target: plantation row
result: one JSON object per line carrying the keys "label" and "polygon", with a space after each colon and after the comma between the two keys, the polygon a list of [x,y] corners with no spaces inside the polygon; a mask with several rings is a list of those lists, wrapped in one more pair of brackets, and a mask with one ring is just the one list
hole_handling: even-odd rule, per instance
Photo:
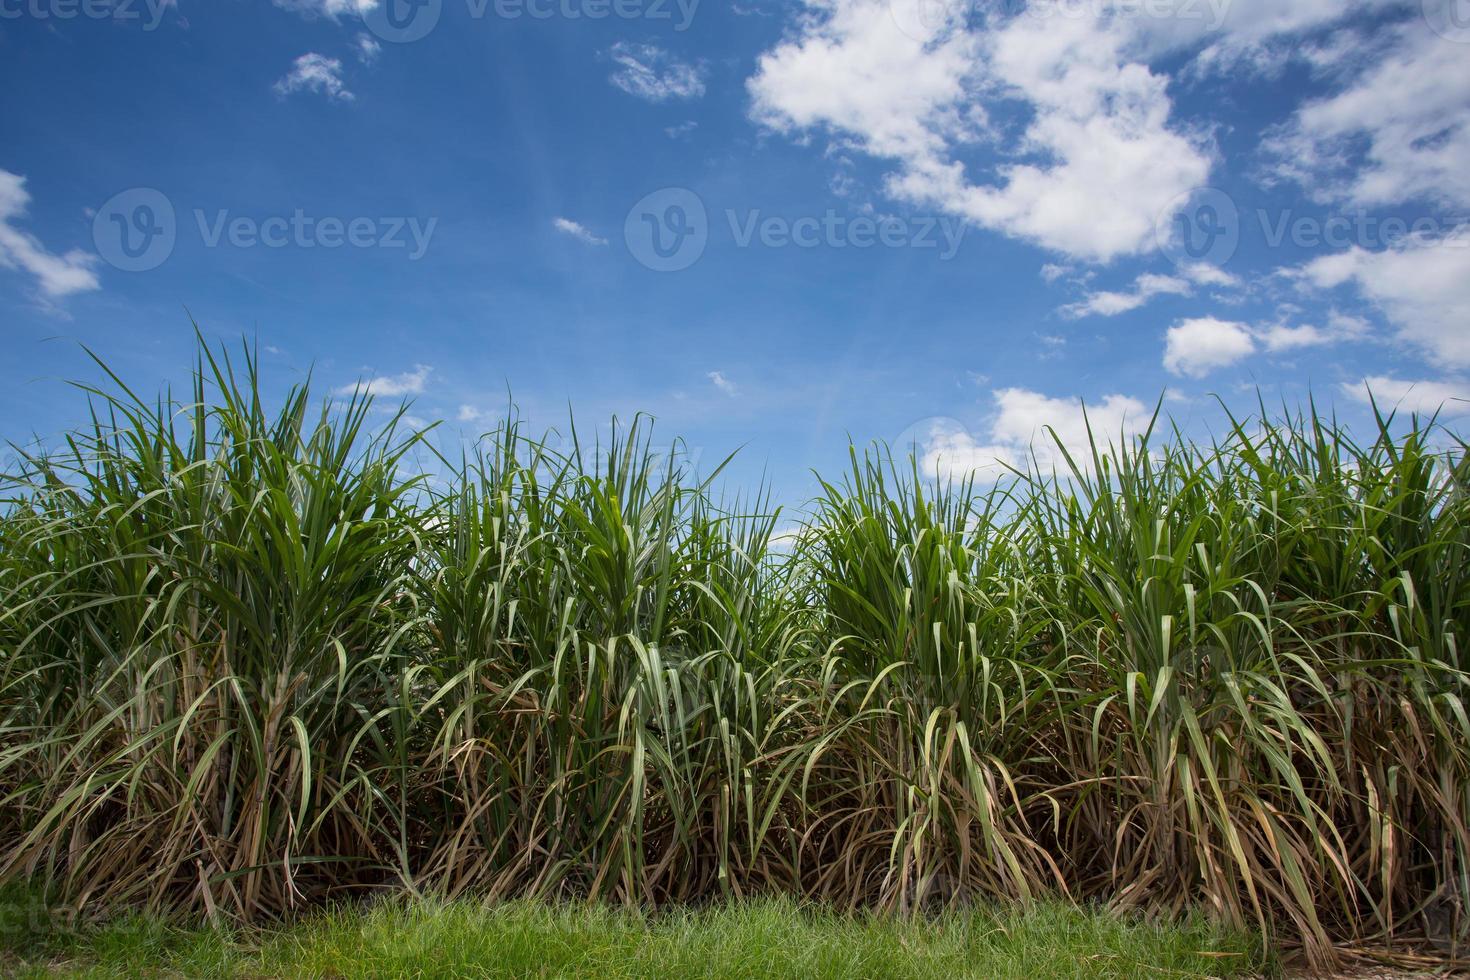
{"label": "plantation row", "polygon": [[997,487],[936,486],[882,451],[854,452],[850,471],[824,487],[792,536],[761,499],[729,503],[651,445],[644,425],[562,455],[506,424],[447,480],[406,476],[428,445],[358,399],[319,410],[303,387],[268,413],[250,360],[240,374],[206,349],[191,400],[151,402],[93,391],[95,425],[52,456],[23,458],[0,496],[0,877],[42,876],[74,902],[106,910],[132,904],[248,921],[385,886],[510,898],[592,896],[639,906],[774,893],[905,912],[981,898],[1027,900],[1057,895],[1170,912],[1193,908],[1304,945],[1320,965],[1341,942],[1464,941],[1470,928],[1470,723],[1465,630],[1470,620],[1470,471],[1463,442],[1440,429],[1398,419],[1359,443],[1320,417],[1240,423],[1212,447],[1163,438],[1095,451],[1063,475],[1016,476]]}

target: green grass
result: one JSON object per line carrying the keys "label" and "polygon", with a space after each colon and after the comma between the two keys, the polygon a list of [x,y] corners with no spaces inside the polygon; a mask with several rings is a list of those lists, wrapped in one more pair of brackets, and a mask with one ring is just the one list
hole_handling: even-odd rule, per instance
{"label": "green grass", "polygon": [[97,976],[264,977],[571,977],[622,978],[703,976],[766,978],[913,977],[918,978],[1189,977],[1258,975],[1269,966],[1258,941],[1207,925],[1202,919],[1165,925],[1048,903],[1024,910],[953,911],[934,918],[906,919],[872,915],[843,915],[776,899],[722,905],[701,911],[668,910],[650,918],[588,905],[556,907],[526,902],[490,906],[468,902],[390,901],[364,910],[341,908],[290,927],[250,935],[172,928],[138,915],[87,932],[32,936],[0,962],[7,971],[23,977]]}
{"label": "green grass", "polygon": [[1056,474],[1031,468],[992,485],[938,480],[885,447],[851,448],[848,466],[794,512],[774,507],[765,491],[726,496],[679,451],[659,453],[647,419],[572,435],[566,452],[509,419],[459,458],[434,461],[423,435],[364,398],[314,400],[308,384],[267,400],[255,364],[202,346],[192,392],[143,399],[120,380],[87,392],[93,421],[47,454],[27,453],[0,480],[0,881],[35,880],[88,915],[191,916],[248,928],[383,891],[655,909],[698,907],[762,896],[897,916],[976,904],[1044,908],[1057,898],[1170,917],[1198,912],[1331,967],[1342,944],[1466,950],[1470,939],[1470,462],[1465,441],[1429,420],[1382,416],[1354,433],[1314,410],[1233,419],[1214,443],[1190,443],[1160,421],[1140,440],[1096,438]]}

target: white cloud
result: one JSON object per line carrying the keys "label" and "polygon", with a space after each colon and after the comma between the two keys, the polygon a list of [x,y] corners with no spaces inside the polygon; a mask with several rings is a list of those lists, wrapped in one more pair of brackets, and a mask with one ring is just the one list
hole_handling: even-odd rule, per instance
{"label": "white cloud", "polygon": [[555,217],[552,223],[554,228],[559,231],[587,244],[597,246],[604,246],[608,244],[607,239],[596,235],[580,223],[564,217]]}
{"label": "white cloud", "polygon": [[312,91],[334,100],[351,101],[356,97],[345,86],[341,77],[342,61],[313,52],[297,57],[290,72],[275,83],[274,90],[278,95],[284,97],[299,91]]}
{"label": "white cloud", "polygon": [[[1424,199],[1456,206],[1470,205],[1470,60],[1464,45],[1451,43],[1430,31],[1423,19],[1414,16],[1391,31],[1386,51],[1376,61],[1344,75],[1349,82],[1340,92],[1302,105],[1288,123],[1271,134],[1264,147],[1275,157],[1275,173],[1299,181],[1321,199],[1346,201],[1363,206],[1384,206]],[[1344,57],[1360,59],[1360,53],[1352,50]]]}
{"label": "white cloud", "polygon": [[1186,265],[1182,267],[1181,271],[1185,277],[1195,284],[1205,286],[1235,287],[1240,285],[1240,279],[1215,265],[1203,262]]}
{"label": "white cloud", "polygon": [[274,5],[278,8],[310,17],[324,17],[335,20],[345,15],[361,16],[377,8],[379,0],[273,0]]}
{"label": "white cloud", "polygon": [[712,371],[707,373],[707,378],[722,392],[732,397],[738,393],[738,387],[731,381],[720,371]]}
{"label": "white cloud", "polygon": [[1102,291],[1091,293],[1082,300],[1062,307],[1061,312],[1068,317],[1077,318],[1089,315],[1114,316],[1139,308],[1158,295],[1190,295],[1193,286],[1187,281],[1177,277],[1153,274],[1143,274],[1137,278],[1131,292]]}
{"label": "white cloud", "polygon": [[25,187],[26,177],[0,169],[0,267],[21,270],[33,276],[42,293],[49,298],[58,298],[74,293],[99,289],[99,282],[93,269],[98,257],[75,248],[59,256],[49,252],[36,236],[17,228],[15,223],[25,215],[31,198]]}
{"label": "white cloud", "polygon": [[1140,308],[1156,296],[1163,295],[1190,296],[1196,285],[1235,286],[1239,284],[1239,279],[1216,266],[1205,263],[1197,263],[1181,267],[1179,276],[1148,273],[1139,275],[1128,292],[1098,291],[1087,294],[1082,300],[1062,307],[1059,312],[1074,319],[1090,315],[1114,316]]}
{"label": "white cloud", "polygon": [[962,426],[935,421],[922,436],[920,465],[922,472],[946,479],[958,479],[971,475],[977,479],[994,480],[1003,475],[1009,467],[1017,467],[1019,460],[1015,447],[1001,444],[981,444]]}
{"label": "white cloud", "polygon": [[364,64],[374,64],[382,52],[380,43],[369,34],[360,32],[354,40],[353,45],[359,60]]}
{"label": "white cloud", "polygon": [[395,375],[374,378],[357,382],[339,387],[335,392],[339,395],[348,396],[356,394],[390,398],[421,394],[424,390],[429,374],[433,371],[430,366],[419,364],[411,371]]}
{"label": "white cloud", "polygon": [[[1381,8],[1406,6],[1402,0],[1193,0],[1178,0],[1174,3],[1118,5],[1120,9],[1133,11],[1128,19],[1136,31],[1137,43],[1148,53],[1157,54],[1205,45],[1196,60],[1200,69],[1231,69],[1243,62],[1259,64],[1276,58],[1279,53],[1265,49],[1268,42],[1290,45],[1294,37],[1328,27],[1349,18]],[[1149,16],[1150,10],[1157,10],[1159,15]]]}
{"label": "white cloud", "polygon": [[1234,364],[1253,353],[1256,348],[1250,329],[1244,324],[1207,317],[1182,320],[1167,331],[1163,365],[1172,374],[1200,378],[1218,368]]}
{"label": "white cloud", "polygon": [[1470,414],[1470,382],[1455,380],[1450,381],[1404,380],[1382,375],[1365,377],[1359,382],[1341,384],[1341,390],[1345,395],[1365,404],[1370,403],[1370,394],[1381,409],[1428,416],[1438,413],[1442,419]]}
{"label": "white cloud", "polygon": [[493,415],[472,404],[461,404],[458,409],[456,418],[459,423],[481,423],[492,419]]}
{"label": "white cloud", "polygon": [[[1129,57],[1130,29],[1121,20],[1079,10],[1055,17],[1016,16],[970,29],[960,22],[934,23],[920,13],[935,8],[924,0],[809,0],[797,34],[761,56],[756,74],[748,81],[756,121],[791,135],[822,128],[899,167],[888,179],[888,192],[899,199],[963,216],[979,224],[1077,258],[1100,261],[1153,249],[1156,220],[1176,199],[1203,184],[1211,168],[1207,154],[1191,140],[1169,128],[1168,79]],[[964,145],[998,137],[986,109],[1017,101],[1031,112],[1025,132],[1005,145],[992,177],[976,183],[954,156]]]}
{"label": "white cloud", "polygon": [[1268,352],[1275,353],[1331,344],[1337,340],[1330,332],[1314,325],[1307,324],[1291,326],[1283,324],[1276,324],[1259,331],[1257,337]]}
{"label": "white cloud", "polygon": [[1326,328],[1311,324],[1289,325],[1283,321],[1255,331],[1254,335],[1267,352],[1276,353],[1363,339],[1369,332],[1369,324],[1360,318],[1345,316],[1334,311],[1329,315]]}
{"label": "white cloud", "polygon": [[1396,248],[1373,252],[1358,247],[1316,259],[1297,271],[1297,275],[1312,286],[1328,289],[1351,284],[1365,298],[1380,308],[1403,340],[1455,366],[1470,365],[1470,261],[1470,229],[1463,229],[1459,236],[1441,241],[1411,240]]}
{"label": "white cloud", "polygon": [[1023,468],[1029,455],[1043,471],[1068,469],[1066,461],[1057,444],[1058,439],[1079,466],[1086,470],[1091,468],[1089,431],[1100,447],[1131,440],[1145,430],[1153,414],[1140,400],[1119,394],[1106,395],[1100,404],[1085,406],[1079,398],[1054,398],[1021,387],[994,391],[994,410],[985,440],[978,440],[953,420],[934,420],[924,438],[920,463],[926,472],[949,478],[974,473],[977,479],[996,479],[1009,467]]}
{"label": "white cloud", "polygon": [[701,97],[705,92],[705,72],[703,67],[681,62],[656,45],[619,42],[609,50],[609,56],[619,67],[610,77],[610,81],[625,92],[651,102],[661,102],[673,99],[689,100]]}

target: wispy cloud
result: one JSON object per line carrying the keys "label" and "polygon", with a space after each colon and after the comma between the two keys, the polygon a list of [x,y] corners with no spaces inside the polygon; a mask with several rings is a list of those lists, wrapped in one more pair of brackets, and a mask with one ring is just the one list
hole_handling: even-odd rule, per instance
{"label": "wispy cloud", "polygon": [[[1125,292],[1111,291],[1098,291],[1089,294],[1079,301],[1062,307],[1059,312],[1074,319],[1090,315],[1114,316],[1140,308],[1159,295],[1191,296],[1196,286],[1234,286],[1240,283],[1236,277],[1213,265],[1201,263],[1183,267],[1178,276],[1147,273],[1138,276],[1131,290]],[[1058,267],[1043,267],[1043,277],[1048,276],[1048,270]]]}
{"label": "wispy cloud", "polygon": [[323,17],[334,20],[346,15],[362,16],[378,6],[380,0],[272,0],[276,7],[308,17]]}
{"label": "wispy cloud", "polygon": [[354,40],[353,46],[358,58],[363,64],[370,65],[376,62],[381,53],[381,44],[369,34],[360,32]]}
{"label": "wispy cloud", "polygon": [[395,375],[376,377],[341,386],[335,390],[336,394],[346,396],[357,394],[391,398],[421,394],[425,389],[426,383],[432,370],[430,366],[420,364],[410,371]]}
{"label": "wispy cloud", "polygon": [[606,238],[600,237],[579,222],[563,217],[555,217],[552,223],[555,229],[586,244],[596,246],[605,246],[609,243]]}
{"label": "wispy cloud", "polygon": [[738,389],[737,385],[726,377],[723,372],[716,370],[707,373],[707,377],[714,385],[718,389],[725,394],[733,397],[738,393]]}
{"label": "wispy cloud", "polygon": [[661,102],[673,99],[688,100],[703,97],[705,90],[705,68],[680,61],[656,45],[619,42],[610,49],[609,56],[619,67],[610,77],[610,81],[625,92],[651,102]]}
{"label": "wispy cloud", "polygon": [[306,91],[318,93],[331,100],[350,101],[356,97],[346,88],[341,76],[342,66],[340,59],[330,58],[315,52],[309,52],[296,59],[290,72],[275,83],[274,90],[282,98],[297,92]]}

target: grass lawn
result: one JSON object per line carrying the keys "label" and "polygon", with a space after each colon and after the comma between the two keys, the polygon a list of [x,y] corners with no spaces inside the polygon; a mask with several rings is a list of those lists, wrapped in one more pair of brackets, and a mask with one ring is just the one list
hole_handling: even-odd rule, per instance
{"label": "grass lawn", "polygon": [[493,906],[472,903],[390,902],[365,909],[338,909],[285,928],[247,935],[176,927],[137,916],[79,932],[61,927],[31,895],[12,892],[1,905],[0,973],[24,977],[104,976],[383,977],[587,976],[600,978],[645,977],[969,977],[1001,978],[1238,976],[1263,973],[1270,964],[1258,941],[1247,935],[1227,933],[1197,920],[1165,925],[1057,905],[1022,911],[986,909],[911,922],[887,917],[837,915],[778,900],[729,905],[698,912],[665,913],[651,919],[603,908],[553,907],[522,902]]}

